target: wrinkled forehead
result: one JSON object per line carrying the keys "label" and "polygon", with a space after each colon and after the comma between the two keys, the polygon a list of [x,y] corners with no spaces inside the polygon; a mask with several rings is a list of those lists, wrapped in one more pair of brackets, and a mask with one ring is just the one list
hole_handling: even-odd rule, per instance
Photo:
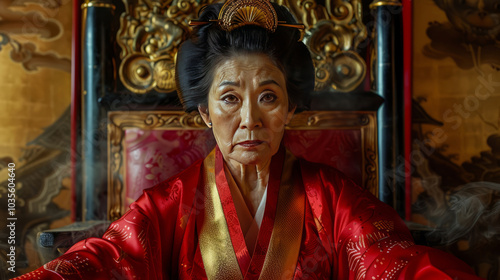
{"label": "wrinkled forehead", "polygon": [[223,59],[215,68],[212,86],[216,87],[224,83],[230,82],[233,83],[237,83],[241,85],[251,83],[260,83],[267,80],[273,80],[281,86],[285,86],[286,82],[284,74],[273,62],[267,55],[263,54],[247,53],[236,54]]}

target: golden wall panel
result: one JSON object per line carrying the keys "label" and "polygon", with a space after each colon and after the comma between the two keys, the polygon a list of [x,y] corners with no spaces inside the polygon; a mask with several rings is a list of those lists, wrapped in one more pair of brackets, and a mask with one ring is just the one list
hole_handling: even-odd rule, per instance
{"label": "golden wall panel", "polygon": [[[482,151],[490,149],[486,142],[486,138],[493,133],[498,133],[500,125],[500,73],[488,63],[483,63],[477,68],[464,69],[457,66],[456,62],[449,57],[442,59],[435,59],[424,54],[424,50],[431,42],[426,32],[430,22],[447,23],[448,19],[444,11],[438,8],[432,0],[423,0],[414,6],[414,14],[413,91],[413,97],[424,102],[420,102],[429,115],[444,123],[442,128],[447,134],[441,138],[435,138],[436,145],[440,146],[446,143],[447,147],[446,154],[455,155],[452,160],[458,164],[468,160]],[[481,80],[484,79],[488,80],[490,76],[498,84],[491,95],[483,100],[475,98],[476,89],[482,85]],[[424,126],[424,133],[430,132],[436,128],[435,126]],[[486,89],[482,88],[481,92],[488,93]]]}
{"label": "golden wall panel", "polygon": [[[56,130],[64,136],[69,135],[69,118],[66,118],[71,100],[71,68],[72,0],[51,1],[47,0],[27,1],[1,0],[0,5],[0,200],[5,206],[7,170],[3,167],[11,161],[16,164],[16,216],[18,223],[15,232],[19,235],[16,242],[17,258],[16,273],[5,274],[7,278],[27,272],[43,265],[38,249],[35,243],[37,231],[62,226],[71,223],[70,212],[72,206],[69,165],[69,141],[65,140],[58,143],[52,143],[55,147],[47,148],[39,138],[48,131]],[[0,217],[5,220],[7,207],[0,210]],[[3,261],[6,253],[2,248],[0,256]],[[0,271],[6,271],[5,263],[0,266]],[[2,231],[1,236],[8,236]],[[28,267],[22,267],[27,263]]]}
{"label": "golden wall panel", "polygon": [[[37,70],[28,71],[19,63],[12,60],[11,56],[12,46],[8,44],[1,47],[0,56],[0,156],[10,156],[17,159],[21,156],[23,147],[41,133],[43,129],[58,119],[70,103],[71,98],[70,89],[71,84],[69,71],[41,67]],[[41,15],[51,18],[62,28],[60,34],[47,40],[42,39],[38,36],[30,34],[20,34],[8,33],[10,38],[21,43],[35,43],[37,51],[44,54],[51,53],[61,58],[66,58],[66,64],[71,56],[71,20],[72,8],[71,1],[65,0],[62,6],[52,9],[43,9],[39,5],[29,4],[23,7],[9,6],[5,3],[0,5],[0,15],[8,10],[20,13],[26,13],[34,11],[39,11]],[[26,30],[37,27],[27,23]],[[37,24],[43,26],[43,20]],[[0,29],[0,33],[6,31]]]}
{"label": "golden wall panel", "polygon": [[434,242],[441,242],[441,249],[446,249],[470,264],[479,276],[488,279],[499,279],[498,262],[500,258],[498,237],[500,232],[497,226],[500,216],[500,100],[500,14],[497,0],[463,1],[435,0],[413,1],[413,99],[416,104],[413,108],[412,162],[414,169],[412,175],[413,221],[439,228],[431,237]]}

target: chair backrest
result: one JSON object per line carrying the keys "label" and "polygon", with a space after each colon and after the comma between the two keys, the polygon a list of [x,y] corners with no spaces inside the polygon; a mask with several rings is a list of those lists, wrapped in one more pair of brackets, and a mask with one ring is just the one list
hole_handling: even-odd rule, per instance
{"label": "chair backrest", "polygon": [[[108,115],[108,219],[115,220],[123,214],[131,203],[141,195],[143,190],[165,180],[186,168],[197,160],[205,157],[216,145],[211,130],[207,128],[198,114],[190,114],[180,111],[112,111]],[[287,148],[294,154],[310,161],[323,163],[335,167],[377,196],[378,192],[378,174],[375,112],[334,111],[306,111],[295,115],[286,130],[284,141]]]}
{"label": "chair backrest", "polygon": [[[199,116],[169,110],[182,110],[176,94],[175,67],[177,53],[181,43],[188,38],[191,31],[188,22],[197,18],[203,6],[216,0],[185,1],[137,0],[133,1],[114,1],[101,5],[83,4],[82,45],[82,93],[81,149],[83,154],[81,186],[82,198],[78,203],[84,220],[109,218],[113,220],[121,216],[130,204],[144,189],[176,173],[209,151],[214,142]],[[296,115],[286,134],[286,144],[292,152],[311,161],[319,161],[336,167],[377,195],[377,137],[375,114],[383,100],[378,94],[367,90],[376,73],[368,71],[366,49],[374,40],[366,40],[369,26],[364,23],[363,11],[367,11],[370,3],[358,0],[328,1],[312,1],[312,6],[292,1],[272,1],[287,7],[297,20],[305,25],[302,40],[311,53],[315,69],[315,87],[306,106],[316,112],[304,112]],[[107,173],[101,165],[108,162]],[[100,153],[107,148],[107,153]]]}

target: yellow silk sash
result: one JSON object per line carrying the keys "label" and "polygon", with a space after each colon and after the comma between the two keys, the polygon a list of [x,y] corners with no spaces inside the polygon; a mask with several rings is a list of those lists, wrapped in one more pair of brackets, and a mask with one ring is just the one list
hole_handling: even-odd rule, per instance
{"label": "yellow silk sash", "polygon": [[215,150],[213,150],[204,161],[203,165],[204,193],[205,199],[203,223],[199,228],[199,243],[202,259],[208,280],[217,279],[239,280],[243,278],[232,244],[224,213],[216,185],[215,178]]}
{"label": "yellow silk sash", "polygon": [[305,193],[301,180],[294,180],[292,172],[294,165],[298,163],[297,159],[287,150],[284,163],[278,199],[277,211],[270,243],[261,274],[259,279],[292,279],[294,274],[300,249],[303,227],[304,227],[305,205]]}
{"label": "yellow silk sash", "polygon": [[[287,151],[283,168],[274,225],[268,250],[259,279],[282,279],[286,278],[291,279],[295,270],[300,249],[305,211],[305,194],[301,183],[293,180],[292,172],[294,164],[298,163],[295,157]],[[203,224],[199,226],[199,245],[204,266],[208,279],[232,279],[237,280],[243,278],[233,246],[215,181],[215,150],[204,160],[203,171],[205,203],[203,213]]]}

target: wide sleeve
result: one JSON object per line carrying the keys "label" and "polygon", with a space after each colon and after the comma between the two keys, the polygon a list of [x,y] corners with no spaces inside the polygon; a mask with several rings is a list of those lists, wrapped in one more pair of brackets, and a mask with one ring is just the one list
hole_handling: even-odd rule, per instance
{"label": "wide sleeve", "polygon": [[[315,192],[318,202],[314,207],[319,218],[318,222],[330,232],[328,236],[336,258],[334,270],[337,274],[335,279],[461,279],[480,279],[468,265],[452,255],[430,247],[415,245],[408,229],[394,209],[379,200],[368,191],[362,189],[342,174],[334,169],[323,167],[310,169],[310,177],[316,177],[316,182],[321,181],[322,189]],[[315,184],[308,183],[305,188],[312,188]]]}
{"label": "wide sleeve", "polygon": [[[15,279],[168,279],[168,272],[162,270],[167,269],[165,265],[161,265],[164,261],[168,262],[169,255],[167,251],[171,250],[176,219],[179,206],[178,195],[174,195],[171,191],[164,195],[165,191],[154,190],[145,193],[132,205],[130,210],[119,219],[111,224],[102,238],[89,238],[77,243],[68,251],[60,257],[27,274],[21,276]],[[160,233],[160,222],[165,230]],[[172,214],[162,216],[160,212]],[[161,203],[161,209],[156,205]]]}

